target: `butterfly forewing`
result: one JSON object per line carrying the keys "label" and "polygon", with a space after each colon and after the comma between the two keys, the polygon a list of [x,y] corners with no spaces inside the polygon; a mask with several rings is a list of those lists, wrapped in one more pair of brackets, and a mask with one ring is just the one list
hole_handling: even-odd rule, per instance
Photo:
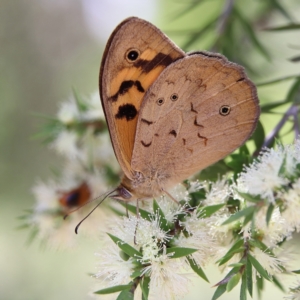
{"label": "butterfly forewing", "polygon": [[156,180],[163,189],[183,180],[200,170],[221,159],[243,144],[252,133],[256,125],[259,114],[258,100],[255,86],[247,77],[242,67],[229,62],[223,56],[204,52],[199,52],[185,57],[175,62],[164,70],[146,94],[141,107],[138,122],[131,166],[133,170],[142,173],[144,177],[150,180]]}
{"label": "butterfly forewing", "polygon": [[114,150],[122,169],[128,178],[131,178],[131,162],[138,116],[143,97],[151,85],[165,68],[180,58],[184,57],[185,53],[170,40],[158,29],[149,22],[133,17],[125,20],[114,30],[107,44],[103,57],[100,72],[100,94],[107,121]]}

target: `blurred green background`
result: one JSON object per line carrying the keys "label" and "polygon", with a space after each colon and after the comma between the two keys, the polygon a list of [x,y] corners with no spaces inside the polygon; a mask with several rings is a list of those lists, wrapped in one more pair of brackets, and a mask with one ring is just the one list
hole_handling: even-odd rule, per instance
{"label": "blurred green background", "polygon": [[[95,262],[94,253],[97,249],[97,241],[81,240],[78,248],[71,251],[54,251],[41,247],[37,241],[30,245],[26,246],[27,232],[15,230],[21,222],[16,218],[35,203],[30,190],[38,178],[46,179],[51,174],[49,167],[58,163],[58,159],[50,150],[31,138],[43,121],[33,113],[52,115],[56,113],[59,102],[68,98],[73,87],[82,94],[89,94],[98,89],[98,75],[101,58],[107,38],[117,24],[127,17],[134,15],[150,21],[159,27],[181,46],[184,41],[184,36],[174,29],[182,29],[195,28],[204,22],[210,11],[222,5],[224,1],[209,1],[205,9],[195,10],[182,18],[178,18],[187,2],[175,0],[130,0],[126,1],[68,0],[0,0],[0,99],[1,103],[0,116],[1,123],[0,132],[1,155],[0,160],[0,273],[0,299],[90,299],[87,293],[94,290],[93,281],[87,274],[95,271]],[[264,44],[276,59],[270,63],[257,54],[251,54],[251,63],[253,67],[261,66],[261,73],[252,76],[257,83],[281,76],[299,73],[299,64],[288,63],[287,59],[298,53],[288,43],[300,46],[300,33],[295,32],[262,32],[259,36]],[[214,275],[215,269],[209,269],[208,275],[212,280],[211,285],[199,280],[194,284],[194,291],[185,299],[211,299],[214,289],[210,287],[221,278],[220,274]],[[264,100],[283,100],[290,83],[285,82],[279,85],[266,87],[259,90],[260,99]],[[287,0],[281,2],[290,8],[294,16],[300,16],[300,1]],[[272,286],[262,298],[282,299],[282,294]],[[205,36],[194,49],[205,49],[210,40],[210,36]],[[276,24],[284,24],[284,18],[276,12],[271,16]],[[232,292],[221,299],[238,299],[238,288]],[[264,121],[270,131],[274,122],[272,116],[267,116]],[[259,8],[256,1],[247,1],[254,3],[257,7],[248,10],[249,16],[255,14]]]}

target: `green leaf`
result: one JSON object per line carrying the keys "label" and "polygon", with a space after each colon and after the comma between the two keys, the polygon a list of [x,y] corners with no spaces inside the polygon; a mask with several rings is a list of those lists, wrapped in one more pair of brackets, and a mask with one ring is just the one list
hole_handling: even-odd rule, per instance
{"label": "green leaf", "polygon": [[167,248],[166,251],[167,254],[174,253],[170,258],[177,258],[187,256],[199,250],[197,249],[188,248],[176,247],[170,247],[172,248]]}
{"label": "green leaf", "polygon": [[289,20],[293,22],[293,18],[292,17],[285,8],[286,7],[282,6],[278,0],[271,0],[272,6],[284,16]]}
{"label": "green leaf", "polygon": [[256,149],[256,151],[258,151],[262,148],[265,138],[265,131],[263,126],[261,122],[259,121],[258,121],[256,129],[253,134],[252,137],[252,138],[254,141]]}
{"label": "green leaf", "polygon": [[209,281],[202,268],[196,264],[192,258],[191,257],[187,257],[187,259],[193,271],[203,279],[208,282],[209,282]]}
{"label": "green leaf", "polygon": [[261,201],[261,197],[259,195],[255,196],[251,195],[247,193],[240,192],[236,190],[237,193],[245,200],[249,202],[256,203],[260,201]]}
{"label": "green leaf", "polygon": [[245,270],[242,275],[242,279],[240,291],[240,300],[246,300],[247,298],[247,278]]}
{"label": "green leaf", "polygon": [[269,54],[265,48],[260,42],[256,36],[256,34],[254,30],[249,21],[248,22],[245,18],[238,9],[237,10],[235,6],[235,9],[233,10],[235,15],[240,22],[250,40],[251,40],[253,44],[268,61],[270,61],[270,56]]}
{"label": "green leaf", "polygon": [[222,160],[208,167],[201,171],[197,178],[201,181],[207,180],[208,181],[215,181],[217,180],[229,171],[229,169],[224,160]]}
{"label": "green leaf", "polygon": [[233,263],[227,266],[230,267],[240,267],[244,265],[244,263],[239,262],[237,263]]}
{"label": "green leaf", "polygon": [[188,3],[190,4],[185,6],[187,7],[180,9],[180,11],[176,14],[174,15],[170,21],[172,21],[179,18],[180,17],[182,17],[189,12],[195,9],[199,5],[204,1],[202,0],[201,1],[197,0],[199,1],[195,1]]}
{"label": "green leaf", "polygon": [[142,300],[147,300],[149,295],[149,291],[150,277],[146,276],[145,275],[141,281],[140,285],[142,292]]}
{"label": "green leaf", "polygon": [[231,278],[227,284],[226,287],[226,291],[229,292],[238,284],[241,278],[241,274],[239,273],[238,273],[233,276]]}
{"label": "green leaf", "polygon": [[224,285],[219,285],[216,290],[212,298],[212,300],[216,300],[217,299],[221,296],[226,292],[226,284],[222,284]]}
{"label": "green leaf", "polygon": [[290,58],[289,57],[289,61],[294,62],[299,62],[300,60],[300,55],[296,55],[298,56],[294,56]]}
{"label": "green leaf", "polygon": [[103,289],[99,290],[93,293],[96,294],[109,294],[119,292],[125,290],[130,290],[132,286],[132,283],[125,285],[120,285],[116,286]]}
{"label": "green leaf", "polygon": [[65,129],[65,125],[61,123],[62,122],[57,119],[51,119],[46,122],[46,123],[42,125],[38,133],[34,135],[33,134],[33,139],[41,139],[44,144],[48,144],[54,141],[61,131]]}
{"label": "green leaf", "polygon": [[254,247],[258,248],[262,251],[266,253],[271,256],[275,257],[275,256],[272,250],[263,243],[257,239],[250,239],[249,242],[250,245]]}
{"label": "green leaf", "polygon": [[250,206],[243,209],[230,216],[227,220],[222,223],[222,225],[225,225],[233,222],[236,221],[241,218],[249,215],[254,213],[255,212],[257,208],[254,206]]}
{"label": "green leaf", "polygon": [[155,214],[158,214],[160,222],[160,228],[166,231],[168,231],[170,228],[167,220],[166,219],[164,214],[162,210],[155,199],[153,201],[153,210]]}
{"label": "green leaf", "polygon": [[217,262],[219,262],[219,266],[220,266],[230,260],[236,253],[240,253],[244,251],[245,250],[244,247],[243,247],[236,249],[227,254],[222,258]]}
{"label": "green leaf", "polygon": [[129,261],[127,260],[131,257],[125,253],[125,252],[121,250],[119,252],[119,256],[125,261]]}
{"label": "green leaf", "polygon": [[240,239],[236,241],[223,257],[216,262],[219,262],[219,265],[221,265],[228,261],[235,253],[241,252],[240,248],[241,249],[244,250],[243,246],[244,244],[244,243],[243,239]]}
{"label": "green leaf", "polygon": [[231,278],[233,276],[239,271],[239,268],[234,268],[225,276],[226,277],[215,285],[215,286],[219,286],[218,287],[215,292],[212,298],[212,300],[214,300],[218,299],[221,295],[225,293],[226,289],[226,285],[227,283]]}
{"label": "green leaf", "polygon": [[281,26],[273,27],[266,28],[265,30],[270,31],[277,31],[294,30],[299,30],[300,28],[300,24],[295,23],[291,23],[286,25]]}
{"label": "green leaf", "polygon": [[73,91],[73,95],[75,99],[75,101],[77,105],[77,107],[80,112],[84,112],[88,110],[89,108],[89,107],[86,102],[84,102],[82,98],[78,95],[80,94],[75,89],[74,87],[72,90]]}
{"label": "green leaf", "polygon": [[286,292],[284,288],[277,278],[274,276],[271,278],[273,279],[273,283],[283,292]]}
{"label": "green leaf", "polygon": [[[268,81],[260,83],[257,83],[256,86],[258,87],[266,85],[274,84],[288,80],[298,78],[300,78],[300,74],[294,74],[296,75],[291,75]],[[286,101],[285,101],[282,103],[286,103]]]}
{"label": "green leaf", "polygon": [[245,272],[247,281],[247,288],[250,295],[252,298],[253,292],[253,285],[252,270],[252,266],[251,262],[247,259],[246,264],[246,268]]}
{"label": "green leaf", "polygon": [[235,174],[235,178],[236,178],[238,173],[242,172],[243,168],[244,165],[249,163],[250,159],[250,156],[244,152],[243,151],[239,153],[234,153],[230,155],[231,160],[226,162],[228,166]]}
{"label": "green leaf", "polygon": [[275,207],[274,206],[271,202],[270,205],[269,204],[266,216],[266,222],[268,226],[271,219],[272,215],[272,214],[274,210]]}
{"label": "green leaf", "polygon": [[118,296],[116,299],[117,300],[134,300],[134,294],[129,290],[123,290]]}
{"label": "green leaf", "polygon": [[243,226],[242,224],[243,227],[247,225],[251,220],[252,222],[251,226],[252,225],[253,227],[254,223],[253,222],[254,214],[251,214],[247,216],[244,218]]}
{"label": "green leaf", "polygon": [[196,33],[190,34],[190,36],[187,40],[182,46],[183,49],[187,49],[189,47],[193,44],[200,38],[204,36],[203,35],[207,33],[210,29],[214,27],[216,22],[217,22],[219,18],[217,17],[216,17],[209,22],[199,30],[198,29]]}
{"label": "green leaf", "polygon": [[256,283],[258,295],[258,299],[261,299],[261,293],[264,287],[264,281],[263,277],[257,276],[256,277]]}
{"label": "green leaf", "polygon": [[297,94],[299,97],[300,85],[300,77],[298,77],[295,81],[293,85],[291,87],[288,93],[286,100],[288,102],[292,102],[298,104],[299,104],[300,100],[298,99]]}
{"label": "green leaf", "polygon": [[131,257],[142,257],[142,254],[134,248],[117,237],[111,234],[107,233],[109,236],[119,248],[123,251],[128,255]]}
{"label": "green leaf", "polygon": [[296,270],[292,271],[292,272],[296,274],[300,274],[300,270]]}
{"label": "green leaf", "polygon": [[202,207],[199,209],[199,214],[205,218],[209,217],[213,214],[219,210],[226,205],[225,204],[225,203],[221,204],[214,205]]}
{"label": "green leaf", "polygon": [[271,281],[271,279],[267,272],[266,271],[261,265],[252,255],[248,254],[248,258],[253,266],[258,272],[261,276],[265,278],[266,280]]}
{"label": "green leaf", "polygon": [[141,269],[137,270],[136,270],[129,276],[134,279],[141,276],[143,274],[143,270]]}
{"label": "green leaf", "polygon": [[272,109],[277,108],[281,106],[286,104],[287,103],[284,99],[284,101],[280,101],[269,103],[262,105],[261,106],[261,112],[266,113],[270,113],[270,112]]}

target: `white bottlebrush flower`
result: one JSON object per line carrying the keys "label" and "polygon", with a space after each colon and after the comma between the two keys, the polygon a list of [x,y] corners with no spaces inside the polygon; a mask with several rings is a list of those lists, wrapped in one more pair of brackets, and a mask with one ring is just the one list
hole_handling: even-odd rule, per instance
{"label": "white bottlebrush flower", "polygon": [[[190,281],[188,271],[193,274],[189,266],[186,262],[184,257],[173,259],[173,253],[167,254],[165,245],[172,237],[160,228],[160,220],[158,215],[154,215],[153,219],[147,220],[133,216],[115,219],[110,219],[110,233],[135,248],[141,253],[141,257],[133,257],[145,266],[141,268],[142,273],[141,276],[150,276],[150,290],[149,299],[174,299],[187,293]],[[129,283],[131,280],[128,276],[134,270],[130,260],[126,265],[117,255],[117,253],[110,253],[106,250],[101,249],[101,253],[97,253],[101,259],[98,266],[100,271],[96,274],[99,278],[109,274],[106,278],[114,282],[112,285]],[[122,263],[121,274],[117,274],[118,267]],[[112,260],[115,256],[115,262]]]}
{"label": "white bottlebrush flower", "polygon": [[99,92],[97,91],[93,93],[88,97],[85,100],[88,105],[88,109],[84,112],[81,115],[81,120],[84,121],[103,120],[105,120],[104,112],[103,111],[99,94]]}
{"label": "white bottlebrush flower", "polygon": [[108,287],[119,285],[128,284],[132,280],[131,275],[135,266],[131,258],[125,260],[120,257],[120,250],[118,246],[111,241],[107,241],[100,251],[94,254],[98,257],[98,270],[95,275],[96,278],[102,280],[103,286]]}
{"label": "white bottlebrush flower", "polygon": [[300,230],[300,220],[299,216],[300,206],[300,181],[299,177],[296,181],[288,191],[282,194],[280,198],[285,202],[285,207],[282,212],[283,219],[284,218],[285,218],[288,229],[288,231],[292,233],[295,229],[298,233]]}
{"label": "white bottlebrush flower", "polygon": [[[174,200],[178,201],[178,202],[182,200],[187,201],[188,201],[188,193],[185,187],[181,184],[177,184],[173,189],[169,191],[169,193],[173,198],[167,195],[160,196],[157,200],[158,203],[166,219],[169,223],[173,223],[177,218],[179,214],[185,214],[186,205],[179,205],[181,204],[175,202]],[[153,211],[153,207],[151,207],[149,211]]]}
{"label": "white bottlebrush flower", "polygon": [[77,158],[79,158],[78,157],[80,153],[78,145],[78,139],[79,139],[78,135],[75,131],[63,130],[59,132],[59,133],[50,145],[51,148],[58,152],[58,154],[63,155],[73,160]]}
{"label": "white bottlebrush flower", "polygon": [[289,288],[288,296],[284,297],[284,299],[291,300],[300,300],[300,279],[296,279],[298,280]]}
{"label": "white bottlebrush flower", "polygon": [[[284,266],[285,261],[275,256],[271,256],[267,253],[257,248],[254,248],[253,252],[251,253],[262,266],[267,272],[268,274],[272,276],[277,275],[282,273],[283,271],[281,267]],[[254,278],[256,275],[256,269],[254,273]]]}
{"label": "white bottlebrush flower", "polygon": [[[266,221],[267,207],[262,207],[255,215],[255,228],[256,232],[253,234],[259,234],[262,242],[268,247],[272,249],[285,238],[289,235],[288,228],[286,221],[281,214],[279,209],[277,206],[273,211],[269,224],[268,225]],[[245,226],[244,226],[242,230],[244,233],[247,232],[249,233],[251,230],[251,221]]]}
{"label": "white bottlebrush flower", "polygon": [[60,104],[60,108],[57,114],[57,118],[64,124],[68,125],[71,124],[77,120],[78,120],[80,113],[76,102],[73,95],[68,100],[63,102]]}
{"label": "white bottlebrush flower", "polygon": [[164,300],[181,298],[188,293],[191,282],[189,278],[195,274],[187,273],[187,265],[183,259],[172,259],[170,254],[166,254],[165,250],[164,248],[163,254],[156,258],[156,260],[151,262],[151,265],[145,267],[143,273],[151,278],[149,288],[149,299],[164,299]]}
{"label": "white bottlebrush flower", "polygon": [[205,183],[206,182],[201,182],[198,180],[194,181],[190,181],[189,184],[188,193],[192,193],[198,191],[204,187]]}
{"label": "white bottlebrush flower", "polygon": [[230,190],[230,186],[225,178],[224,178],[220,180],[215,181],[217,182],[210,183],[210,189],[207,185],[206,189],[207,193],[206,191],[205,199],[203,202],[204,205],[215,205],[219,204],[226,203],[226,202],[231,194]]}
{"label": "white bottlebrush flower", "polygon": [[143,255],[140,259],[144,262],[153,260],[158,254],[161,249],[163,243],[169,240],[170,236],[160,228],[159,223],[160,221],[157,215],[153,220],[149,221],[142,218],[138,218],[135,216],[131,216],[128,218],[117,219],[113,222],[111,222],[111,232],[123,241],[138,249],[142,248]]}
{"label": "white bottlebrush flower", "polygon": [[275,202],[274,195],[274,191],[280,188],[288,183],[288,181],[283,175],[279,174],[279,172],[285,160],[286,154],[283,148],[279,145],[277,149],[266,149],[264,153],[254,162],[241,173],[237,181],[237,187],[238,191],[251,194],[252,195],[259,195],[264,198],[271,202]]}
{"label": "white bottlebrush flower", "polygon": [[110,167],[116,172],[118,172],[120,168],[118,164],[113,150],[108,132],[103,132],[99,135],[95,135],[93,128],[88,128],[85,132],[85,134],[81,137],[80,142],[79,149],[78,147],[77,157],[80,161],[85,163],[85,165],[100,169],[105,165],[109,164]]}
{"label": "white bottlebrush flower", "polygon": [[[230,217],[230,214],[223,209],[223,214],[215,214],[208,218],[207,219],[207,225],[209,229],[209,233],[214,241],[214,247],[212,253],[212,257],[214,261],[216,261],[223,257],[228,251],[231,247],[235,241],[233,235],[233,230],[236,226],[236,221],[225,225],[222,224]],[[233,256],[233,258],[226,263],[222,268],[225,268],[226,265],[237,262],[240,258],[239,254]]]}

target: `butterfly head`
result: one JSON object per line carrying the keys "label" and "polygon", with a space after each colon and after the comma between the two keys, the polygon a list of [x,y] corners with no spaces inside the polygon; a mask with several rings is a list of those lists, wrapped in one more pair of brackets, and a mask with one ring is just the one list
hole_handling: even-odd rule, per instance
{"label": "butterfly head", "polygon": [[110,198],[120,201],[122,201],[126,202],[131,201],[135,199],[134,195],[125,187],[121,184],[116,188],[116,189],[113,194],[110,195]]}

